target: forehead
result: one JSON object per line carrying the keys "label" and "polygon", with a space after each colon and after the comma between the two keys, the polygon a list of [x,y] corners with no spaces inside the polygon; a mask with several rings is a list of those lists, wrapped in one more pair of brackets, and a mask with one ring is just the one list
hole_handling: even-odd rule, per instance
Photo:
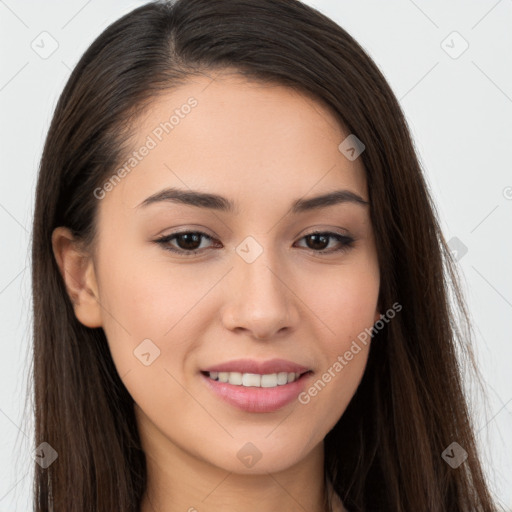
{"label": "forehead", "polygon": [[250,81],[239,75],[231,73],[213,73],[207,76],[192,77],[187,83],[162,94],[149,105],[144,114],[134,123],[130,153],[120,165],[128,170],[122,180],[108,196],[109,201],[121,197],[124,204],[133,208],[148,196],[167,187],[208,191],[232,198],[237,204],[246,200],[254,204],[260,199],[266,203],[271,196],[276,203],[344,187],[367,198],[364,168],[360,158],[350,162],[337,148],[348,135],[328,107],[311,96],[282,85]]}

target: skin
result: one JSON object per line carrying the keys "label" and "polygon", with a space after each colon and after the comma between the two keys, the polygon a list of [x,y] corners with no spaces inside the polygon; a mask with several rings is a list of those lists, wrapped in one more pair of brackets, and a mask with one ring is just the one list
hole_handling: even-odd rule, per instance
{"label": "skin", "polygon": [[[293,201],[347,188],[368,201],[365,171],[360,157],[351,162],[337,148],[347,135],[328,109],[313,98],[283,86],[253,82],[226,71],[213,77],[198,77],[156,99],[136,125],[132,149],[138,149],[157,126],[192,96],[199,102],[157,146],[99,202],[98,233],[93,250],[81,251],[66,228],[57,228],[52,236],[54,251],[79,320],[88,327],[103,327],[118,373],[134,400],[138,426],[148,463],[148,490],[141,507],[142,512],[323,510],[324,478],[324,437],[338,421],[355,392],[366,367],[369,343],[306,405],[295,401],[273,413],[248,413],[223,402],[204,385],[199,370],[236,358],[270,359],[279,356],[313,369],[312,384],[348,350],[353,340],[378,320],[379,267],[368,206],[346,202],[294,215],[288,212]],[[236,215],[166,201],[137,208],[145,198],[170,186],[219,194],[235,202],[240,211]],[[201,238],[199,253],[191,258],[167,251],[153,240],[177,230],[204,231],[213,239]],[[354,246],[339,252],[326,252],[343,246],[334,238],[316,246],[305,236],[316,229],[353,236]],[[264,249],[252,264],[241,258],[235,248],[249,235]],[[143,339],[151,339],[161,354],[147,367],[133,353]],[[263,456],[251,468],[242,464],[236,453],[250,441]],[[186,243],[177,239],[167,245],[186,251]],[[344,510],[340,501],[334,510]]]}

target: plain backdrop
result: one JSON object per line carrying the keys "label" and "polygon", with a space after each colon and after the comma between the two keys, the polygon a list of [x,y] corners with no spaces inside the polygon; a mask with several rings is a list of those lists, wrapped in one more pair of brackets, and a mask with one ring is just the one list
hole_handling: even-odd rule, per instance
{"label": "plain backdrop", "polygon": [[[441,218],[443,231],[456,253],[476,334],[477,361],[486,383],[487,405],[476,397],[472,399],[477,435],[493,491],[506,510],[512,510],[512,342],[510,332],[512,313],[512,29],[512,0],[451,1],[399,0],[308,0],[310,4],[341,24],[365,49],[386,76],[405,113]],[[74,65],[93,40],[107,25],[143,2],[120,0],[93,0],[47,1],[0,0],[0,233],[1,237],[0,270],[0,512],[31,511],[32,443],[30,401],[24,418],[31,345],[30,239],[35,183],[44,139],[58,97]]]}

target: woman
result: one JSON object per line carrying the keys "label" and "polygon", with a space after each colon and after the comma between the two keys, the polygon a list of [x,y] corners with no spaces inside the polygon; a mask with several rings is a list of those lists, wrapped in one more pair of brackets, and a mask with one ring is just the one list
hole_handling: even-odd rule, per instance
{"label": "woman", "polygon": [[45,144],[37,187],[33,243],[34,365],[37,444],[46,463],[36,465],[35,510],[171,512],[180,510],[437,511],[495,510],[478,457],[456,358],[457,333],[448,301],[451,285],[464,313],[452,263],[399,104],[376,65],[340,26],[297,0],[182,0],[146,4],[109,26],[88,49],[73,72],[59,100]]}

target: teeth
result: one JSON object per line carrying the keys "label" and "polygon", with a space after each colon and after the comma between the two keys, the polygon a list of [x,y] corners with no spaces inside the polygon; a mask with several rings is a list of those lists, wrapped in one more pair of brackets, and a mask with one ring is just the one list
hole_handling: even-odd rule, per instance
{"label": "teeth", "polygon": [[257,387],[270,388],[287,384],[293,382],[299,378],[300,374],[292,372],[284,372],[269,374],[257,374],[234,372],[209,372],[209,377],[214,380],[221,382],[239,386],[250,387]]}
{"label": "teeth", "polygon": [[[289,374],[285,372],[282,372],[277,374],[277,384],[279,385],[283,385],[287,383],[288,381],[288,376]],[[293,375],[294,378],[295,376],[295,374],[293,373],[289,375]]]}
{"label": "teeth", "polygon": [[246,373],[242,375],[242,380],[241,384],[246,387],[261,387],[261,380],[262,376],[258,374],[254,374]]}
{"label": "teeth", "polygon": [[266,374],[261,376],[261,382],[260,386],[263,387],[275,387],[278,385],[277,374]]}
{"label": "teeth", "polygon": [[228,377],[228,382],[233,385],[242,385],[243,382],[242,373],[234,372],[229,372],[231,373],[227,373]]}

